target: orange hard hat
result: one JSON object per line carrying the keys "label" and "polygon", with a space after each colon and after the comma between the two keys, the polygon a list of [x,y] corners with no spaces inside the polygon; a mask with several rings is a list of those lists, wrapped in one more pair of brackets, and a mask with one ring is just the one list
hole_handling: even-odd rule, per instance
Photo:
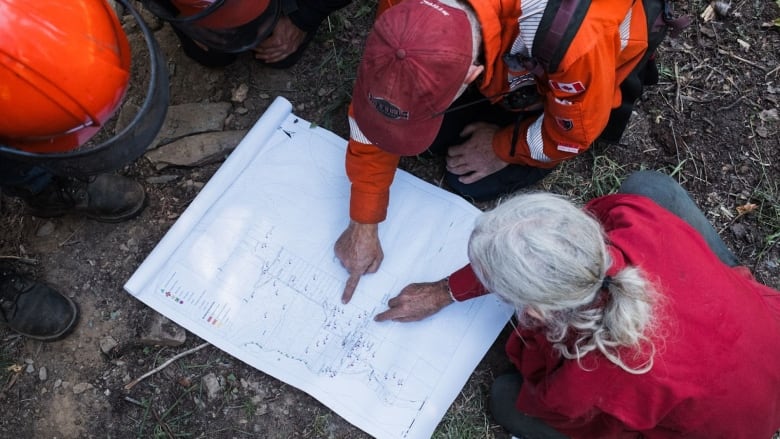
{"label": "orange hard hat", "polygon": [[0,144],[30,152],[59,152],[72,150],[85,144],[115,112],[121,102],[128,87],[131,56],[128,41],[113,9],[103,0],[71,0],[66,2],[51,0],[0,0],[0,115]]}
{"label": "orange hard hat", "polygon": [[154,14],[170,23],[189,37],[209,47],[223,52],[234,53],[245,51],[254,47],[271,34],[281,13],[281,0],[142,0],[146,7]]}
{"label": "orange hard hat", "polygon": [[132,86],[141,92],[141,83],[146,82],[144,100],[133,114],[111,134],[86,142],[89,138],[101,129],[121,102],[128,87],[128,72],[131,68],[127,41],[112,9],[105,4],[105,0],[72,0],[63,4],[48,0],[0,0],[0,159],[33,164],[57,175],[83,178],[115,170],[139,158],[159,132],[167,112],[169,101],[169,85],[166,61],[152,32],[129,0],[114,0],[134,22],[145,44],[145,51],[138,47],[132,69],[144,68],[148,81],[133,79]]}

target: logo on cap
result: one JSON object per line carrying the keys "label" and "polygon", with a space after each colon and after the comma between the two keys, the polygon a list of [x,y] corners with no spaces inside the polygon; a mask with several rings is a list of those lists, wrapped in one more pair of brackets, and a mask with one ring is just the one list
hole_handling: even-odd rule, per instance
{"label": "logo on cap", "polygon": [[401,119],[409,120],[409,115],[408,111],[404,111],[388,101],[382,98],[375,97],[369,94],[369,99],[372,103],[375,109],[381,114],[388,118],[396,120]]}

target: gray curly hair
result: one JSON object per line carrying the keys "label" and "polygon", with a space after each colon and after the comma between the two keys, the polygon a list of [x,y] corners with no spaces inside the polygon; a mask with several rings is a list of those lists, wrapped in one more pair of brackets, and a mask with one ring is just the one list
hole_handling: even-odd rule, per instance
{"label": "gray curly hair", "polygon": [[[652,369],[655,347],[649,337],[653,327],[653,308],[658,299],[653,286],[636,267],[626,267],[611,278],[605,298],[601,286],[612,261],[605,242],[606,234],[597,220],[561,197],[546,192],[515,196],[503,202],[497,207],[479,217],[469,242],[469,256],[473,269],[485,287],[516,308],[521,326],[542,325],[548,340],[563,357],[579,361],[587,354],[595,350],[601,352],[608,360],[630,373],[641,374]],[[633,352],[630,361],[620,353]]]}

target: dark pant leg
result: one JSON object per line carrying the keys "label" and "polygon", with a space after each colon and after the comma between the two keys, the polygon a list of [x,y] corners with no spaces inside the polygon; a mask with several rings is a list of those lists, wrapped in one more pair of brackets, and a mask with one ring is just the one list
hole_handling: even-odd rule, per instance
{"label": "dark pant leg", "polygon": [[459,194],[477,202],[489,201],[514,192],[518,190],[536,183],[550,173],[554,169],[549,169],[539,168],[521,165],[508,165],[508,166],[473,183],[469,184],[465,184],[459,181],[460,176],[449,172],[446,173],[446,180],[449,186]]}
{"label": "dark pant leg", "polygon": [[[463,108],[445,113],[441,127],[437,136],[428,151],[437,155],[445,155],[449,147],[460,144],[467,139],[459,135],[467,124],[478,122],[488,122],[502,127],[515,124],[524,114],[506,110],[500,105],[493,105],[480,94],[474,87],[470,87],[467,91],[452,104],[450,108],[456,108],[462,105],[471,104]],[[445,176],[447,182],[452,189],[459,194],[477,201],[488,201],[530,185],[540,180],[553,170],[511,164],[501,170],[470,184],[463,184],[457,180],[460,176],[447,171]]]}
{"label": "dark pant leg", "polygon": [[499,376],[492,385],[490,393],[490,410],[494,420],[513,435],[525,439],[566,439],[566,436],[560,433],[539,419],[527,415],[517,410],[515,404],[523,382],[521,375],[516,373]]}
{"label": "dark pant leg", "polygon": [[3,157],[0,160],[0,186],[8,195],[23,197],[39,193],[52,181],[52,174],[43,168],[19,161]]}
{"label": "dark pant leg", "polygon": [[738,260],[728,248],[707,219],[688,194],[675,180],[664,174],[654,171],[640,171],[632,174],[624,181],[619,190],[622,193],[642,195],[651,199],[661,206],[678,216],[699,232],[712,250],[724,264],[732,267],[739,265]]}

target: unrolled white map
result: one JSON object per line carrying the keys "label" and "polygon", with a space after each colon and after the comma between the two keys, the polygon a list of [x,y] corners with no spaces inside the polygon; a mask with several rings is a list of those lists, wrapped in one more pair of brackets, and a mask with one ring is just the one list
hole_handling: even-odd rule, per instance
{"label": "unrolled white map", "polygon": [[349,183],[344,170],[345,140],[292,114],[290,102],[277,98],[125,285],[130,294],[207,341],[252,366],[306,392],[361,429],[378,438],[429,438],[512,312],[492,295],[451,305],[430,318],[416,323],[373,322],[374,315],[385,310],[387,302],[409,283],[439,280],[467,263],[466,246],[478,210],[463,199],[399,170],[393,183],[387,219],[379,225],[385,258],[378,273],[363,276],[351,302],[345,305],[340,300],[347,274],[333,253],[333,244],[349,222]]}

